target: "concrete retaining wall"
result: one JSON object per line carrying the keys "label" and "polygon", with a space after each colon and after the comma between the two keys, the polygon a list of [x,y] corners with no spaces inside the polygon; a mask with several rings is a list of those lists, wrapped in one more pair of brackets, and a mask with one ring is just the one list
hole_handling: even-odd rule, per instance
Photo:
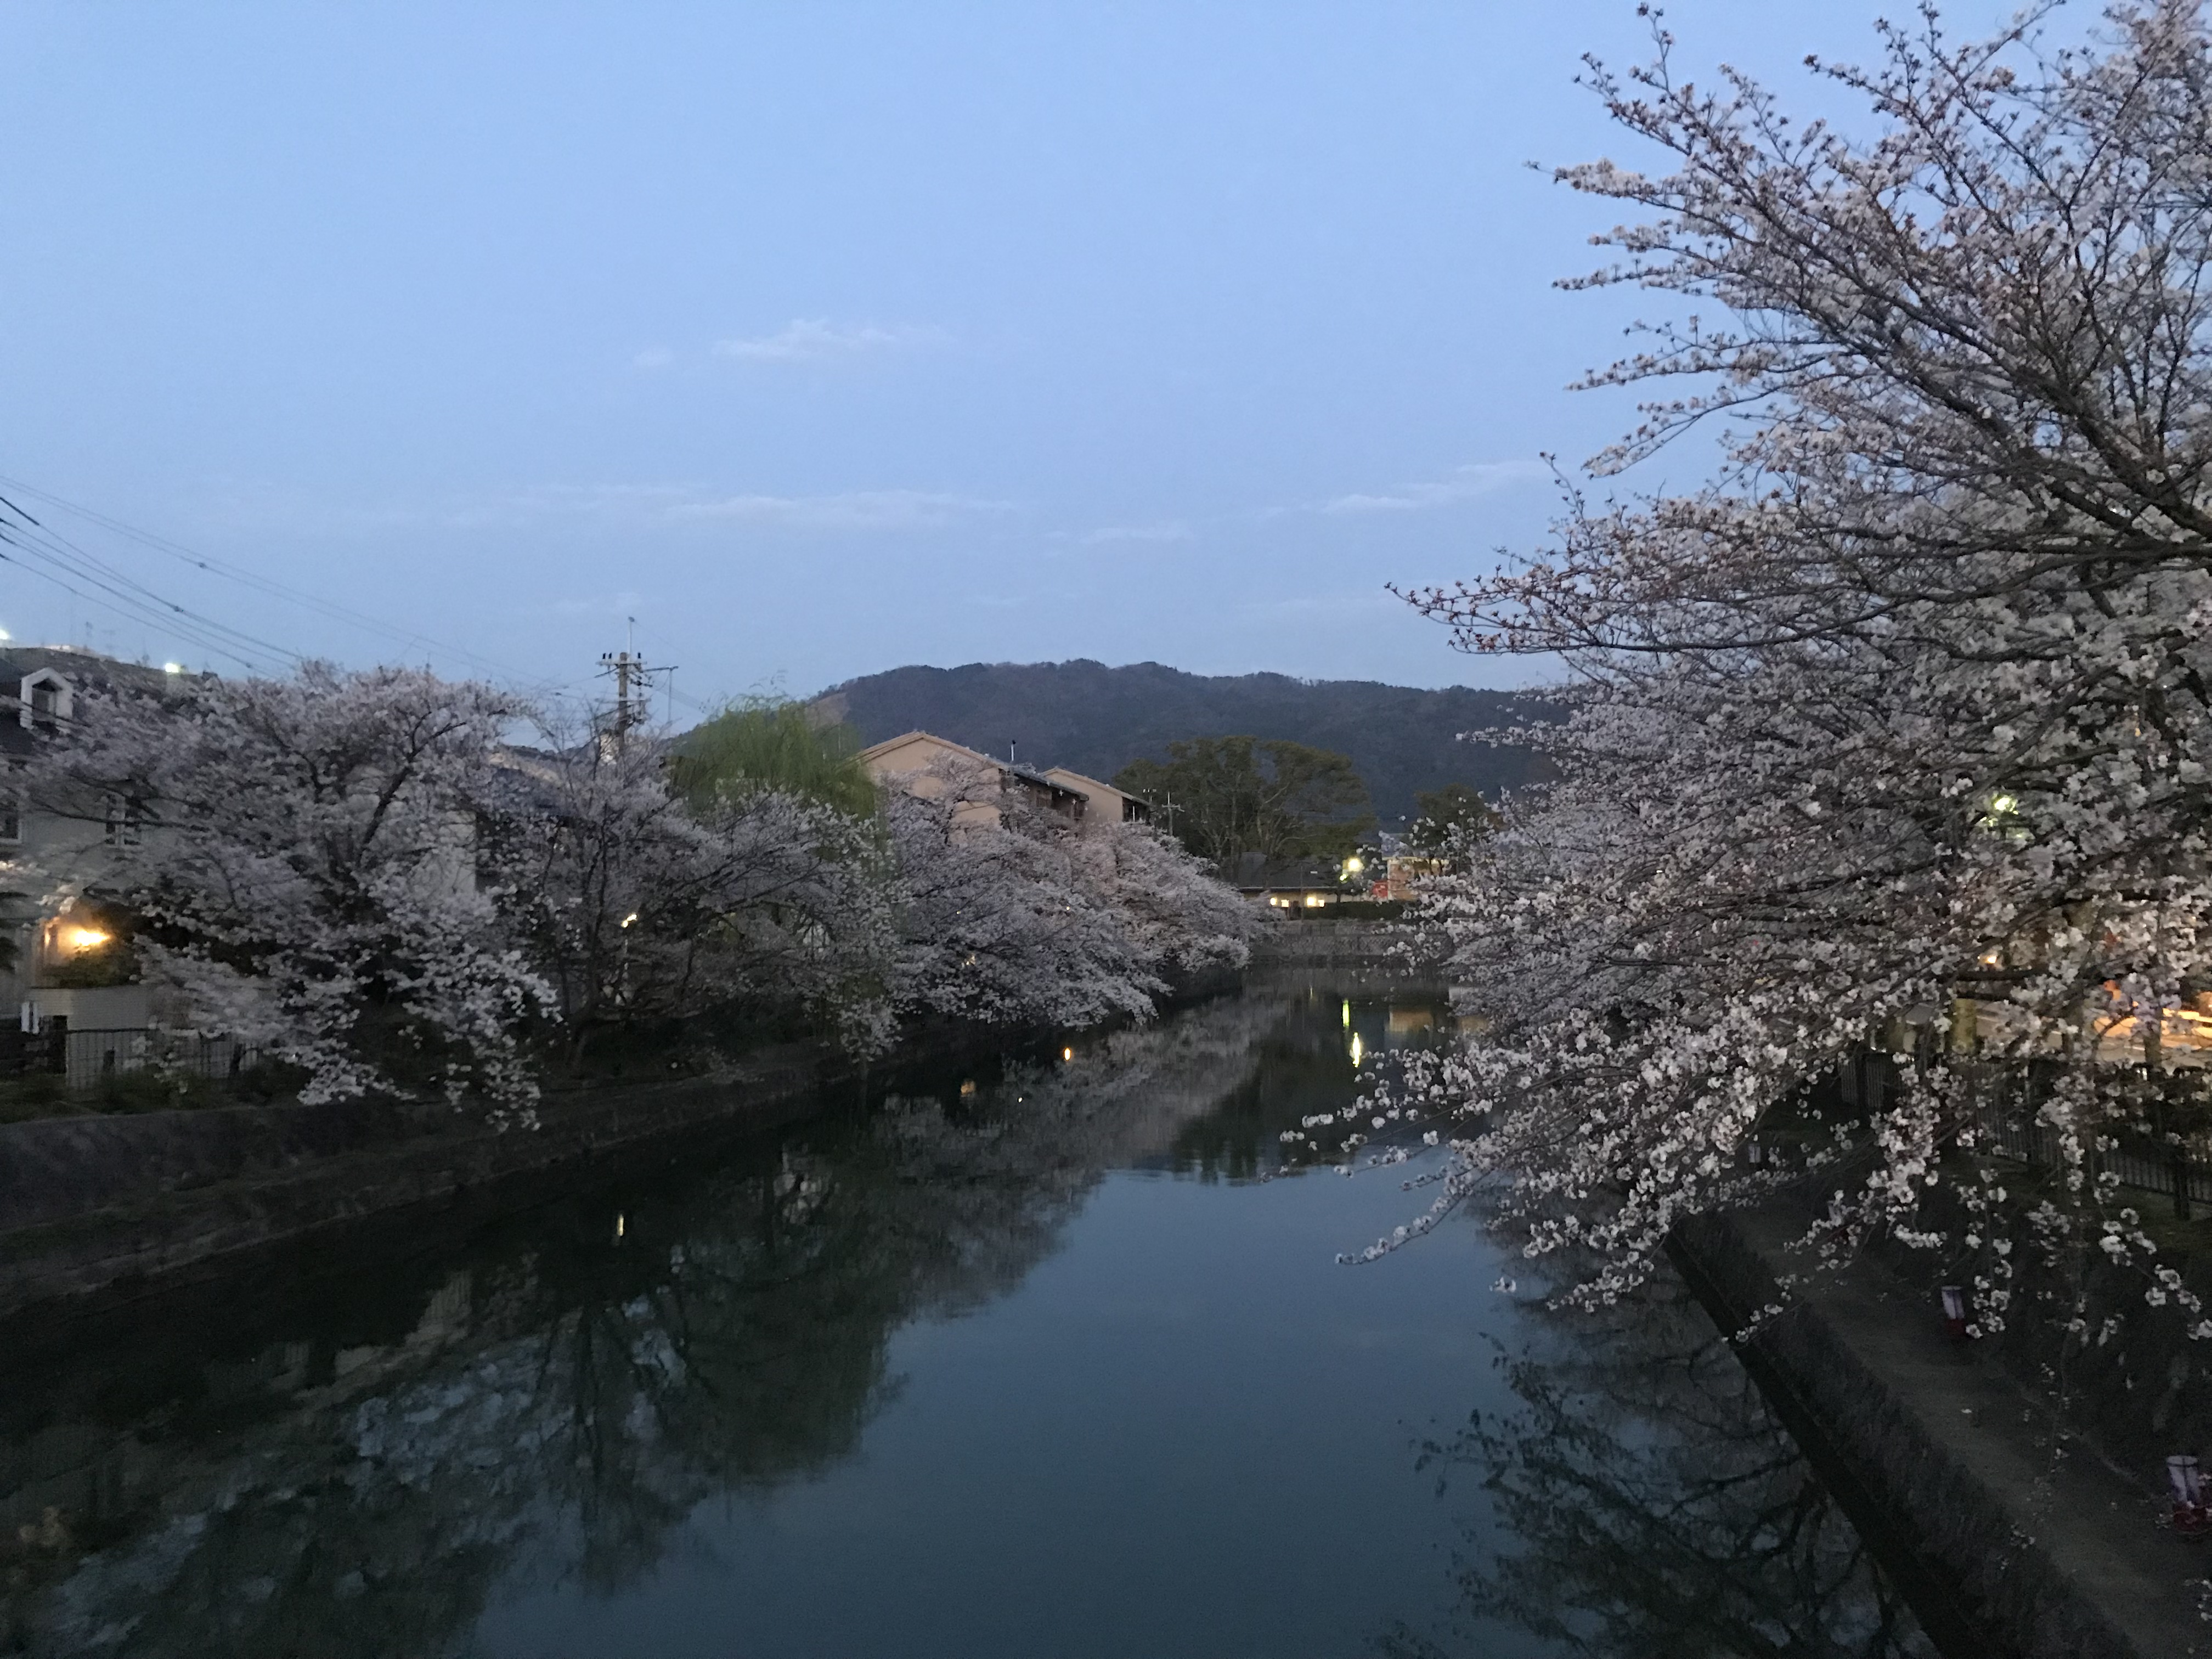
{"label": "concrete retaining wall", "polygon": [[1305,920],[1280,923],[1254,945],[1254,969],[1347,967],[1358,968],[1397,968],[1411,971],[1433,971],[1437,964],[1432,953],[1422,951],[1417,931],[1401,923],[1373,921]]}
{"label": "concrete retaining wall", "polygon": [[[0,1318],[42,1304],[126,1297],[150,1281],[182,1282],[222,1272],[245,1252],[331,1233],[373,1216],[517,1193],[579,1165],[702,1133],[759,1130],[816,1111],[839,1085],[859,1086],[863,1076],[833,1050],[793,1047],[765,1053],[717,1078],[548,1097],[538,1129],[500,1131],[436,1109],[355,1102],[49,1120],[0,1127]],[[975,1048],[974,1037],[927,1041],[901,1058],[908,1066]]]}
{"label": "concrete retaining wall", "polygon": [[[2021,1656],[2023,1659],[2134,1659],[2140,1650],[2022,1527],[2020,1516],[1943,1445],[1814,1305],[1800,1301],[1760,1323],[1735,1346],[1747,1368],[1948,1659],[1967,1655]],[[1677,1224],[1668,1253],[1724,1333],[1750,1329],[1762,1310],[1784,1301],[1765,1261],[1729,1217],[1701,1217]]]}

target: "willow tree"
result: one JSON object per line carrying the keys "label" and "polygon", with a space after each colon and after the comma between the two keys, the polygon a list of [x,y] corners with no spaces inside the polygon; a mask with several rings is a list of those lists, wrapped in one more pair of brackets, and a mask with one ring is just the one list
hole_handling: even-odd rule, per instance
{"label": "willow tree", "polygon": [[872,815],[877,809],[876,786],[858,757],[860,745],[851,726],[819,719],[811,706],[785,699],[756,698],[731,703],[674,741],[670,760],[670,775],[679,793],[696,808],[734,796],[763,790],[808,799],[858,818]]}

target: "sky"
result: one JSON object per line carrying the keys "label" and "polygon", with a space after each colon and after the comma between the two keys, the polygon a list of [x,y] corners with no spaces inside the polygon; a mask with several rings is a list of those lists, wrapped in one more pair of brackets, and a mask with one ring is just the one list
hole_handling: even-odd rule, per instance
{"label": "sky", "polygon": [[[1616,215],[1527,165],[1641,157],[1575,81],[1584,52],[1624,65],[1647,55],[1649,26],[1629,0],[1432,3],[704,3],[90,6],[12,3],[0,9],[9,111],[0,131],[0,492],[112,574],[254,643],[128,613],[32,554],[0,565],[0,623],[12,636],[232,672],[303,653],[357,665],[392,659],[588,693],[600,654],[626,644],[673,670],[672,713],[769,690],[798,694],[897,665],[1091,659],[1424,685],[1514,684],[1516,665],[1467,658],[1387,588],[1450,580],[1538,545],[1559,500],[1545,455],[1573,467],[1632,422],[1631,395],[1567,390],[1656,299],[1561,292]],[[1693,79],[1726,61],[1815,105],[1803,57],[1871,58],[1873,0],[1676,0],[1666,19]],[[2009,9],[1980,1],[1948,9],[1955,27],[1979,32]],[[1685,451],[1638,483],[1691,483],[1704,463]]]}

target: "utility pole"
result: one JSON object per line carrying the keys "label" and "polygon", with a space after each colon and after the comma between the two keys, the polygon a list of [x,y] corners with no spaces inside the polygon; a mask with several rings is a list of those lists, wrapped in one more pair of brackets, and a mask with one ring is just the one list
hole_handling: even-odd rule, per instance
{"label": "utility pole", "polygon": [[674,665],[652,665],[635,649],[635,618],[631,617],[625,647],[622,652],[601,654],[601,676],[615,679],[617,694],[612,736],[617,749],[633,727],[649,719],[649,693],[656,673],[673,674]]}

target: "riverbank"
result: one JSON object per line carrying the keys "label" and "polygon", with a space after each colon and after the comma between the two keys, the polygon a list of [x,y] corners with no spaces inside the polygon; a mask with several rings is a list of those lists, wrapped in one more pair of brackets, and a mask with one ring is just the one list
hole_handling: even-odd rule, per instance
{"label": "riverbank", "polygon": [[1784,1295],[1777,1285],[1787,1243],[1802,1229],[1779,1212],[1690,1220],[1677,1226],[1669,1251],[1723,1332],[1752,1328],[1761,1309],[1784,1306],[1736,1344],[1740,1356],[1948,1656],[2022,1656],[2024,1659],[2105,1659],[2212,1654],[2212,1626],[2198,1618],[2196,1585],[2212,1571],[2204,1547],[2163,1528],[2162,1471],[2123,1468],[2052,1419],[2048,1406],[2013,1378],[1990,1352],[1946,1341],[1929,1297],[1870,1257]]}
{"label": "riverbank", "polygon": [[1255,969],[1362,969],[1389,974],[1421,975],[1435,973],[1442,960],[1424,945],[1420,931],[1404,923],[1374,920],[1344,920],[1316,918],[1281,923],[1254,944],[1251,966]]}
{"label": "riverbank", "polygon": [[[0,1124],[0,1320],[37,1310],[68,1315],[228,1276],[257,1255],[303,1242],[325,1245],[370,1225],[387,1237],[395,1218],[444,1235],[541,1200],[578,1180],[645,1169],[890,1091],[934,1088],[959,1066],[988,1066],[1007,1056],[1057,1054],[1067,1034],[948,1024],[912,1029],[890,1053],[862,1064],[828,1041],[782,1044],[726,1060],[708,1076],[548,1091],[534,1129],[496,1129],[471,1116],[431,1104],[355,1100],[307,1105],[294,1102],[123,1114],[80,1114]],[[1239,991],[1243,975],[1222,970],[1186,978],[1162,1000],[1163,1013]]]}
{"label": "riverbank", "polygon": [[88,1309],[221,1275],[269,1248],[331,1238],[362,1223],[414,1216],[428,1227],[526,1205],[584,1166],[665,1160],[705,1139],[756,1134],[930,1070],[1036,1044],[1040,1038],[961,1028],[916,1034],[891,1055],[862,1066],[830,1044],[786,1044],[732,1062],[709,1077],[547,1095],[535,1129],[496,1130],[470,1116],[429,1106],[358,1101],[228,1107],[119,1115],[57,1117],[0,1126],[0,1319],[36,1310]]}

